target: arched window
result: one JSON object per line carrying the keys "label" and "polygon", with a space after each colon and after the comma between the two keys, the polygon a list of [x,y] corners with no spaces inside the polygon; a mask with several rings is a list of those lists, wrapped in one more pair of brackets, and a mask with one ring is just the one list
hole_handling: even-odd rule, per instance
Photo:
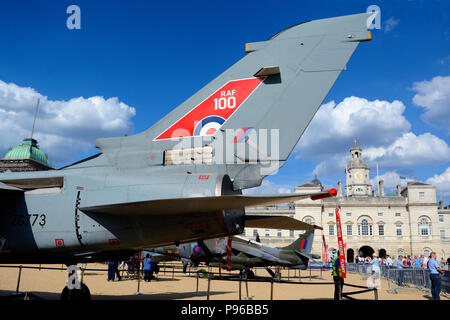
{"label": "arched window", "polygon": [[365,236],[369,235],[369,227],[368,223],[366,219],[363,219],[361,223],[361,232],[363,236]]}
{"label": "arched window", "polygon": [[430,225],[427,220],[427,219],[424,218],[420,220],[419,225],[419,235],[426,236],[430,235]]}
{"label": "arched window", "polygon": [[312,220],[309,218],[308,217],[305,221],[305,223],[310,224],[312,224]]}

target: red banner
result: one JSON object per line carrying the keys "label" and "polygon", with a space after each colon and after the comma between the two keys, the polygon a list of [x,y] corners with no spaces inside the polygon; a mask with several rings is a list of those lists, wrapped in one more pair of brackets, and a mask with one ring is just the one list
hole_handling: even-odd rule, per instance
{"label": "red banner", "polygon": [[337,207],[335,212],[336,216],[337,234],[338,241],[339,255],[339,256],[341,271],[342,278],[346,278],[346,269],[345,252],[342,234],[341,220],[340,217],[339,210]]}
{"label": "red banner", "polygon": [[322,234],[324,248],[323,259],[323,266],[326,266],[326,264],[328,257],[328,245],[327,245],[325,240],[325,236]]}

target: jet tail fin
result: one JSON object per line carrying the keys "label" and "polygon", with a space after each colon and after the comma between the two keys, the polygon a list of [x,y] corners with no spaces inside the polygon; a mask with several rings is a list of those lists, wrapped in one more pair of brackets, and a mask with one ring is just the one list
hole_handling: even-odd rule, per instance
{"label": "jet tail fin", "polygon": [[[370,40],[371,36],[368,26],[374,18],[373,13],[358,14],[312,21],[293,26],[284,30],[266,41],[255,42],[246,44],[247,55],[240,60],[204,87],[143,133],[127,137],[97,140],[96,145],[104,152],[124,160],[114,160],[117,166],[173,165],[173,159],[167,159],[165,151],[180,148],[180,144],[191,148],[212,146],[213,157],[205,162],[189,158],[190,162],[181,164],[207,165],[212,164],[224,165],[233,181],[235,189],[243,189],[259,185],[264,177],[278,170],[287,159],[340,74],[346,67],[348,61],[360,42]],[[257,178],[255,173],[237,169],[232,164],[254,164],[261,165],[263,161],[271,164]],[[146,151],[145,156],[137,157],[137,153]],[[148,150],[152,150],[153,158],[147,156]],[[121,156],[127,149],[129,154]]]}
{"label": "jet tail fin", "polygon": [[287,250],[293,250],[302,254],[310,255],[310,254],[312,247],[314,236],[314,230],[321,227],[313,226],[316,227],[305,231],[305,233],[303,234],[297,239],[294,242],[287,246],[282,248],[282,249]]}

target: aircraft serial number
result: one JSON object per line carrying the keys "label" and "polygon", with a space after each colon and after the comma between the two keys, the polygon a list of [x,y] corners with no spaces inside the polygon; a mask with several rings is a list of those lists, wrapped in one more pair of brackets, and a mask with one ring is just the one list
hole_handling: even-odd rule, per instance
{"label": "aircraft serial number", "polygon": [[44,214],[29,214],[25,215],[17,214],[13,214],[12,217],[12,221],[11,225],[14,226],[23,226],[29,223],[32,225],[30,226],[40,225],[42,228],[46,223],[46,215]]}

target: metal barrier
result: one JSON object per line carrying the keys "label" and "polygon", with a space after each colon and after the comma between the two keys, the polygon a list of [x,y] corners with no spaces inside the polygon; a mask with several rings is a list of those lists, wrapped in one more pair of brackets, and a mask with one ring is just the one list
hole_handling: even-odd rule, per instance
{"label": "metal barrier", "polygon": [[[400,269],[383,265],[380,268],[380,277],[387,280],[389,289],[396,293],[398,290],[411,289],[417,289],[425,291],[429,291],[431,288],[431,283],[428,269],[416,268],[406,268]],[[363,279],[369,278],[372,274],[372,264],[367,264],[347,263],[347,271],[353,273],[359,273]],[[450,271],[446,271],[441,277],[441,293],[450,294]]]}
{"label": "metal barrier", "polygon": [[[242,300],[241,283],[244,282],[246,287],[246,300],[250,300],[254,297],[249,297],[249,293],[248,282],[261,282],[270,283],[270,300],[273,300],[274,292],[274,284],[294,284],[323,285],[334,285],[334,282],[311,282],[312,279],[319,277],[316,275],[312,276],[310,267],[309,274],[302,277],[299,270],[294,269],[294,276],[290,275],[288,270],[288,275],[283,277],[280,272],[278,278],[257,276],[253,279],[248,279],[241,274],[231,273],[227,275],[222,275],[220,268],[218,273],[212,272],[209,266],[208,271],[201,269],[192,271],[192,276],[196,276],[196,283],[195,296],[199,296],[199,278],[207,278],[208,287],[205,299],[209,300],[210,296],[212,280],[234,281],[239,281],[239,300]],[[15,299],[22,298],[26,300],[31,298],[36,299],[43,299],[30,292],[20,292],[20,287],[21,277],[24,269],[52,270],[63,271],[65,267],[50,267],[14,265],[0,265],[0,268],[18,268],[18,275],[16,291],[10,295],[4,296],[0,296],[0,300]],[[173,280],[175,274],[186,277],[191,276],[191,271],[187,272],[182,271],[181,265],[169,265],[161,263],[159,272],[165,274],[166,268],[171,269],[170,273]],[[350,295],[373,291],[375,300],[378,300],[378,295],[377,288],[367,288],[363,286],[345,283],[344,286],[365,289],[363,290],[342,293],[342,298],[355,299]],[[140,289],[140,281],[143,276],[139,267],[135,273],[129,271],[127,276],[122,275],[122,279],[137,280],[137,295],[141,294]],[[84,272],[94,271],[107,273],[109,269],[97,268],[83,268],[79,271]],[[304,278],[309,278],[308,282],[301,281]],[[266,268],[254,268],[255,274],[257,270]],[[320,270],[320,280],[322,273],[322,267]],[[126,270],[122,268],[122,273]],[[282,279],[287,278],[287,280]]]}

